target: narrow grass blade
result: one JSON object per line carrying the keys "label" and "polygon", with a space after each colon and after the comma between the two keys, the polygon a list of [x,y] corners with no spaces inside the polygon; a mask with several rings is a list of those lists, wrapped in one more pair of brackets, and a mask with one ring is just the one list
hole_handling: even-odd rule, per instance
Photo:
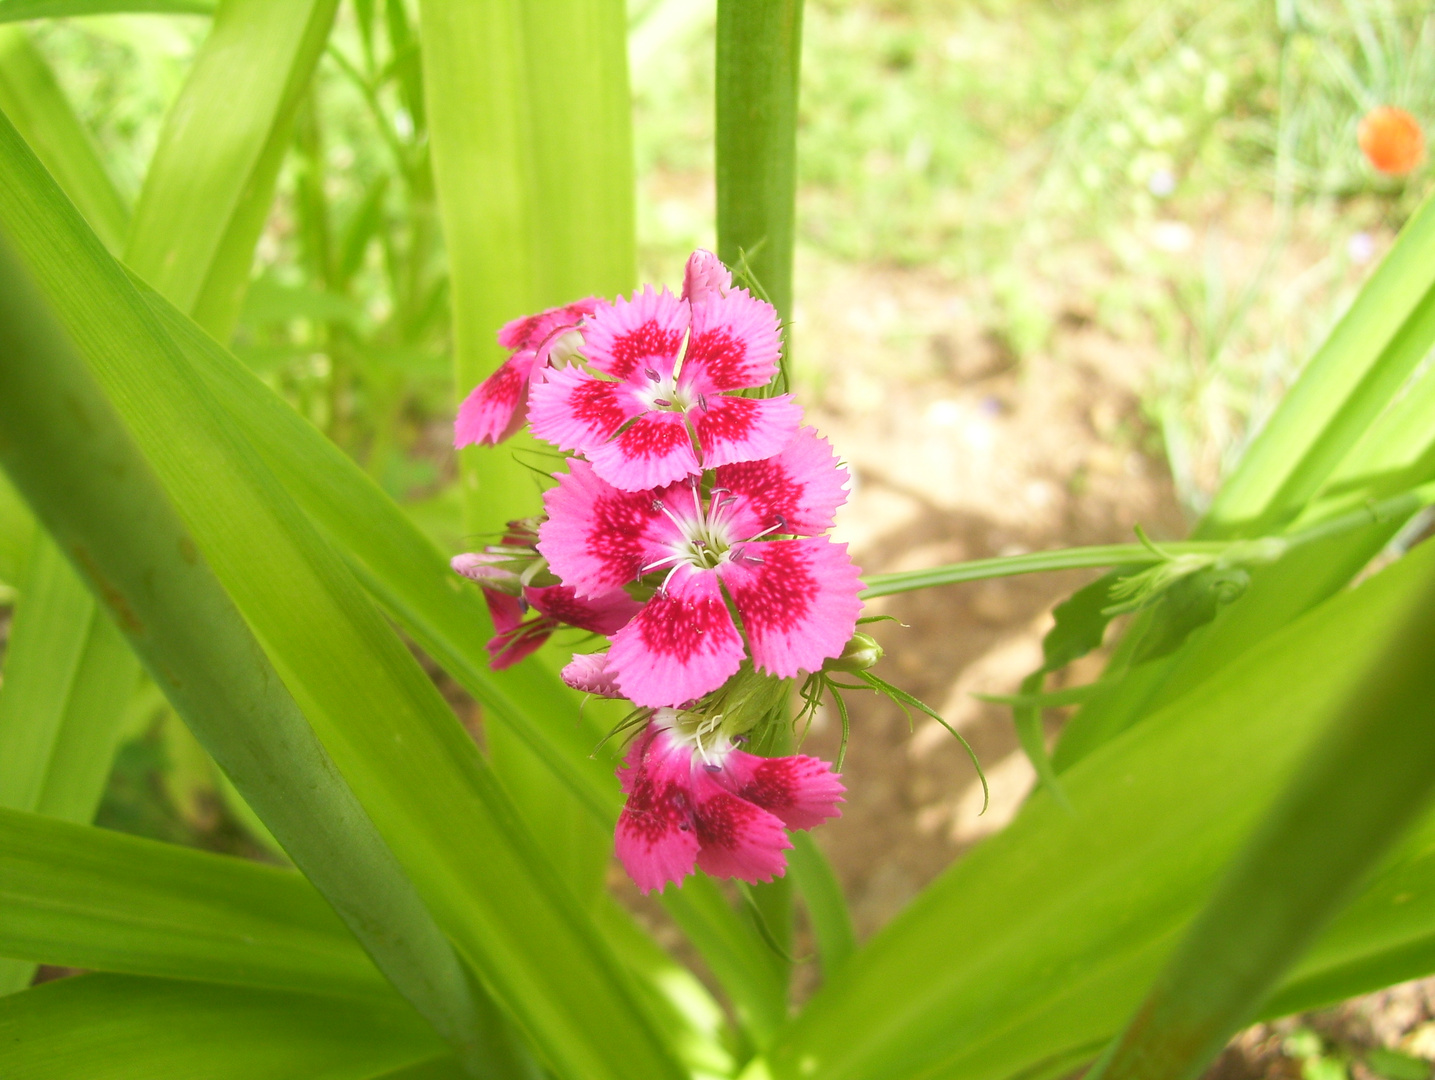
{"label": "narrow grass blade", "polygon": [[0,22],[49,18],[140,13],[212,15],[219,0],[0,0]]}
{"label": "narrow grass blade", "polygon": [[[1148,565],[1160,561],[1160,557],[1146,546],[1134,543],[1073,548],[969,561],[928,569],[867,576],[867,587],[861,595],[864,600],[925,588],[1023,574],[1085,568],[1106,568],[1122,565]],[[1193,554],[1217,554],[1226,548],[1226,541],[1163,544],[1163,548],[1174,555]]]}
{"label": "narrow grass blade", "polygon": [[298,873],[12,810],[0,810],[0,956],[101,971],[213,982],[286,991],[397,1002],[392,989],[322,897]]}
{"label": "narrow grass blade", "polygon": [[789,853],[789,870],[802,896],[811,921],[825,979],[836,973],[856,948],[855,932],[840,883],[809,833],[798,831],[792,833],[793,848]]}
{"label": "narrow grass blade", "polygon": [[6,125],[0,130],[0,220],[13,234],[52,302],[196,534],[199,545],[271,654],[294,695],[436,917],[505,1008],[560,1075],[591,1077],[673,1075],[677,1069],[658,1034],[630,1004],[631,988],[619,962],[598,935],[588,912],[536,851],[504,791],[424,670],[241,434],[116,263],[110,260]]}
{"label": "narrow grass blade", "polygon": [[1308,495],[1360,436],[1382,403],[1399,385],[1398,369],[1408,365],[1410,352],[1397,338],[1435,285],[1435,200],[1429,198],[1406,224],[1395,244],[1247,450],[1234,473],[1224,483],[1197,532],[1202,539],[1232,534],[1255,535],[1300,508],[1302,495]]}
{"label": "narrow grass blade", "polygon": [[[0,26],[0,106],[109,249],[117,253],[122,247],[129,226],[130,210],[111,179],[90,136],[74,112],[44,57],[31,41],[27,30],[17,26]],[[16,4],[0,2],[0,19]]]}
{"label": "narrow grass blade", "polygon": [[475,1006],[458,960],[312,731],[234,605],[212,573],[120,419],[45,308],[45,301],[7,245],[0,252],[7,288],[0,302],[0,354],[0,462],[91,588],[105,603],[159,686],[312,882],[324,893],[391,981],[444,1036],[481,1061],[488,1035],[475,1030]]}
{"label": "narrow grass blade", "polygon": [[[0,686],[0,807],[33,811],[76,822],[89,822],[99,803],[119,738],[125,709],[137,684],[139,666],[129,647],[47,535],[37,531],[28,561],[22,601],[7,644],[4,679]],[[0,959],[0,994],[24,988],[33,974],[33,964]]]}
{"label": "narrow grass blade", "polygon": [[1383,646],[1351,693],[1332,702],[1335,719],[1235,859],[1210,900],[1110,1051],[1088,1075],[1093,1080],[1134,1080],[1157,1075],[1179,1079],[1197,1076],[1240,1025],[1248,1019],[1381,855],[1428,804],[1435,785],[1435,666],[1431,665],[1430,643],[1435,640],[1435,573],[1426,570],[1412,610],[1383,629]]}
{"label": "narrow grass blade", "polygon": [[222,0],[212,26],[166,119],[134,213],[124,260],[137,273],[222,340],[232,332],[248,282],[254,247],[271,204],[274,185],[291,134],[293,117],[329,35],[338,0]]}
{"label": "narrow grass blade", "polygon": [[405,1007],[215,985],[110,975],[89,975],[55,981],[0,1001],[0,1072],[14,1080],[150,1080],[160,1077],[203,1077],[207,1080],[279,1080],[290,1077],[321,1077],[325,1080],[367,1080],[376,1073],[433,1057],[443,1046],[432,1032]]}
{"label": "narrow grass blade", "polygon": [[717,7],[716,69],[716,160],[718,255],[731,266],[738,265],[743,254],[785,323],[791,318],[796,199],[796,141],[803,0],[719,0]]}
{"label": "narrow grass blade", "polygon": [[[1119,1029],[1242,843],[1330,716],[1330,702],[1344,698],[1387,646],[1386,631],[1424,603],[1422,589],[1435,569],[1435,547],[1421,547],[1354,590],[1333,598],[1152,718],[1103,746],[1062,775],[1074,814],[1038,790],[1012,824],[957,862],[850,959],[783,1030],[751,1076],[793,1080],[813,1074],[837,1080],[906,1080],[910,1077],[1000,1080],[1108,1038]],[[1368,946],[1348,935],[1313,974],[1377,956],[1415,937],[1413,925],[1391,940],[1370,908],[1348,934],[1372,933]],[[1429,848],[1429,833],[1403,846],[1379,888],[1388,896],[1400,891],[1401,868]],[[1412,892],[1419,899],[1435,890],[1428,873]]]}

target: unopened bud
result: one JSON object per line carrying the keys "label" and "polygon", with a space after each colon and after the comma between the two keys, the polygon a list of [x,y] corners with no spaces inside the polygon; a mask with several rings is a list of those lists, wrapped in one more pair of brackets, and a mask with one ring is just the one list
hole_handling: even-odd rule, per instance
{"label": "unopened bud", "polygon": [[878,642],[866,633],[856,632],[837,658],[829,659],[823,665],[823,670],[854,672],[870,669],[882,659],[884,651]]}

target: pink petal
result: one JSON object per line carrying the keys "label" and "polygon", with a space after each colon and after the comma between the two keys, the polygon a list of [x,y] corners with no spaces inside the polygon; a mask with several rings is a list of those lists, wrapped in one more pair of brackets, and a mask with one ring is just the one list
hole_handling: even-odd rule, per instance
{"label": "pink petal", "polygon": [[835,544],[824,537],[760,542],[740,545],[717,570],[740,615],[757,667],[780,677],[793,677],[801,670],[816,671],[826,658],[838,656],[852,635],[861,609],[859,572],[849,559],[845,544]]}
{"label": "pink petal", "polygon": [[575,654],[572,660],[562,670],[560,675],[565,684],[578,691],[610,698],[622,697],[616,686],[616,673],[609,664],[606,651],[592,654]]}
{"label": "pink petal", "polygon": [[558,475],[559,485],[545,493],[544,504],[548,519],[539,528],[538,550],[548,561],[554,573],[579,596],[592,597],[615,590],[637,579],[644,567],[664,554],[646,536],[657,520],[667,521],[654,505],[656,492],[622,492],[598,477],[589,463],[574,459],[568,474]]}
{"label": "pink petal", "polygon": [[484,587],[482,592],[495,628],[500,633],[511,631],[521,624],[526,614],[524,607],[519,599],[507,593]]}
{"label": "pink petal", "polygon": [[838,805],[843,799],[845,788],[839,777],[824,760],[805,755],[768,758],[733,749],[726,756],[718,782],[740,797],[776,815],[789,828],[810,829],[826,820],[840,816]]}
{"label": "pink petal", "polygon": [[455,423],[454,447],[461,447],[475,443],[497,444],[517,432],[523,426],[526,411],[524,399],[536,359],[532,352],[522,352],[510,358],[470,393],[460,406]]}
{"label": "pink petal", "polygon": [[689,322],[689,306],[665,289],[656,293],[647,287],[629,300],[620,297],[612,304],[602,304],[585,323],[583,353],[594,369],[619,379],[644,378],[646,370],[652,369],[661,379],[671,377]]}
{"label": "pink petal", "polygon": [[779,454],[769,458],[725,465],[717,469],[715,484],[740,498],[744,509],[755,516],[758,525],[749,535],[775,528],[782,532],[800,535],[817,535],[832,527],[836,510],[846,499],[847,471],[838,466],[836,455],[827,440],[820,438],[812,428],[804,426]]}
{"label": "pink petal", "polygon": [[510,321],[501,328],[497,336],[499,345],[505,349],[514,350],[536,349],[537,345],[559,328],[578,324],[584,317],[593,313],[603,302],[599,297],[589,297],[565,306],[552,308],[539,313]]}
{"label": "pink petal", "polygon": [[623,694],[639,706],[674,706],[717,688],[736,672],[745,654],[743,643],[733,624],[714,573],[683,565],[673,574],[666,588],[655,595],[632,621],[614,636],[609,656]]}
{"label": "pink petal", "polygon": [[706,397],[706,409],[694,410],[690,415],[702,450],[704,468],[713,468],[732,463],[766,458],[778,453],[792,440],[801,423],[802,410],[788,394],[768,399],[757,399],[722,396]]}
{"label": "pink petal", "polygon": [[590,449],[604,445],[629,419],[645,411],[645,407],[624,384],[597,379],[575,367],[548,370],[544,382],[535,384],[530,395],[529,410],[533,434],[537,437],[556,444],[562,449],[587,453]]}
{"label": "pink petal", "polygon": [[627,872],[643,892],[662,890],[669,881],[675,883],[693,871],[698,855],[699,841],[693,822],[692,773],[690,755],[681,748],[673,746],[667,733],[651,725],[633,744],[618,775],[628,798],[618,821],[615,836],[615,851]]}
{"label": "pink petal", "polygon": [[513,556],[505,553],[483,552],[461,554],[453,557],[450,562],[451,568],[457,573],[481,584],[492,582],[510,582],[516,585],[519,579],[517,574],[511,570],[503,568],[502,564],[513,562]]}
{"label": "pink petal", "polygon": [[699,248],[693,252],[686,264],[682,299],[694,303],[722,297],[731,289],[732,281],[730,270],[712,252]]}
{"label": "pink petal", "polygon": [[707,768],[694,762],[692,788],[696,801],[695,821],[699,848],[697,866],[714,877],[735,877],[753,884],[780,876],[785,872],[786,862],[783,851],[793,846],[778,817],[725,789]]}
{"label": "pink petal", "polygon": [[505,669],[528,657],[546,642],[555,626],[551,621],[541,619],[530,621],[495,636],[486,643],[486,648],[490,655],[490,666],[495,670]]}
{"label": "pink petal", "polygon": [[706,394],[764,385],[776,375],[781,348],[779,322],[775,308],[740,289],[722,296],[712,295],[693,303],[691,335],[679,375],[679,385]]}
{"label": "pink petal", "polygon": [[598,475],[620,489],[634,491],[667,485],[701,471],[692,444],[692,438],[682,413],[650,412],[639,417],[616,438],[584,450]]}
{"label": "pink petal", "polygon": [[604,635],[616,634],[643,606],[620,589],[587,598],[578,598],[571,587],[564,585],[541,587],[525,587],[524,598],[541,614],[561,623]]}

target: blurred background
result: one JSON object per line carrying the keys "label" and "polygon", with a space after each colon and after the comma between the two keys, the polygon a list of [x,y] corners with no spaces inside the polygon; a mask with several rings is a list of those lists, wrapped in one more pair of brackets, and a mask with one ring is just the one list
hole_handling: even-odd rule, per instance
{"label": "blurred background", "polygon": [[[883,572],[1065,545],[1126,542],[1138,521],[1155,537],[1180,537],[1431,183],[1429,163],[1398,179],[1374,171],[1357,146],[1357,123],[1374,106],[1399,105],[1427,127],[1435,118],[1435,13],[1418,0],[1103,0],[807,0],[799,140],[799,238],[792,345],[800,399],[852,468],[854,490],[838,526],[865,570]],[[236,339],[237,354],[365,467],[450,552],[464,551],[452,453],[448,294],[429,163],[413,4],[377,0],[383,16],[367,39],[347,5],[297,126]],[[1051,605],[1087,579],[1078,574],[1007,579],[879,600],[890,677],[940,710],[975,746],[993,784],[993,808],[979,818],[980,791],[966,757],[934,723],[909,724],[892,703],[855,701],[847,814],[819,836],[847,887],[861,935],[872,932],[968,845],[1007,822],[1033,781],[1005,711],[970,695],[1010,692],[1037,663]],[[693,247],[713,247],[713,0],[629,0],[642,279],[675,284]],[[109,166],[123,200],[134,200],[163,115],[208,24],[196,18],[127,16],[0,26],[0,70],[37,52],[49,62]],[[158,695],[138,702],[99,823],[236,853],[261,854],[262,833]],[[1417,985],[1322,1016],[1255,1032],[1219,1066],[1232,1075],[1346,1076],[1346,1044],[1393,1045],[1435,1059],[1434,991]],[[806,749],[832,757],[837,739],[819,716]],[[1066,673],[1079,683],[1100,669],[1096,655]],[[454,698],[476,725],[477,707]]]}

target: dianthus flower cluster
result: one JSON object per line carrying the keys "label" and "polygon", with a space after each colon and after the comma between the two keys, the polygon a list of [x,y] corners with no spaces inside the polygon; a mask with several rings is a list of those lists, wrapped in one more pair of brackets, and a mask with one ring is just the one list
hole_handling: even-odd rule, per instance
{"label": "dianthus flower cluster", "polygon": [[640,727],[619,773],[626,799],[615,837],[618,858],[644,892],[680,880],[695,869],[756,883],[784,873],[788,829],[808,829],[838,814],[844,786],[828,764],[804,754],[762,758],[738,747],[761,742],[771,726],[787,722],[784,703],[796,680],[840,659],[853,639],[861,609],[859,573],[843,545],[826,536],[845,497],[847,475],[828,442],[802,423],[802,411],[788,394],[774,394],[783,344],[774,307],[739,286],[715,255],[699,250],[688,260],[681,296],[649,288],[613,302],[591,298],[509,323],[498,336],[511,357],[463,401],[456,423],[456,444],[499,443],[529,423],[532,433],[569,455],[537,518],[512,523],[500,543],[453,559],[454,569],[482,585],[498,633],[487,645],[495,668],[517,663],[565,625],[608,639],[605,650],[576,654],[562,676],[575,689],[632,701]]}

